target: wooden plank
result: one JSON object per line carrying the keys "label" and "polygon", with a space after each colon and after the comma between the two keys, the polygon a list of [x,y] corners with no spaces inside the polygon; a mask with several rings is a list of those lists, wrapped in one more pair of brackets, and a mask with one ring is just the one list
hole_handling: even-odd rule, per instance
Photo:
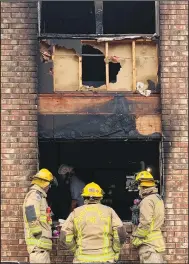
{"label": "wooden plank", "polygon": [[[101,137],[104,139],[127,139],[132,138],[138,139],[140,138],[144,140],[144,136],[147,140],[152,139],[159,139],[161,136],[161,115],[151,115],[141,116],[137,118],[131,114],[129,117],[125,117],[125,122],[121,124],[118,116],[98,115],[79,115],[75,114],[71,115],[66,114],[54,115],[47,115],[39,114],[39,127],[38,132],[40,140],[41,139],[55,138],[68,140],[69,139],[73,140],[74,139],[96,139]],[[113,127],[109,126],[107,128],[106,123],[114,125]],[[115,124],[117,129],[114,128]],[[130,134],[131,130],[133,132]],[[132,129],[136,127],[136,129]],[[105,128],[104,130],[101,128]]]}
{"label": "wooden plank", "polygon": [[79,96],[75,95],[69,96],[59,94],[49,95],[39,95],[38,100],[38,110],[40,114],[84,114],[88,115],[101,114],[115,114],[120,111],[124,114],[135,114],[136,116],[145,115],[153,115],[160,114],[160,96],[141,97],[137,96],[133,96],[131,97],[127,96],[123,96],[118,102],[116,97],[111,95],[97,96]]}
{"label": "wooden plank", "polygon": [[82,58],[83,57],[79,56],[79,65],[78,63],[79,69],[79,91],[81,89],[82,85]]}
{"label": "wooden plank", "polygon": [[116,57],[117,57],[117,61],[119,62],[121,67],[116,77],[116,82],[109,82],[108,92],[109,91],[125,92],[132,91],[132,53],[131,44],[129,43],[109,43],[108,52],[108,53],[109,58]]}
{"label": "wooden plank", "polygon": [[79,65],[79,59],[78,57],[73,50],[70,50],[63,47],[59,47],[55,49],[54,54],[54,59],[53,63],[54,69],[54,73],[53,77],[54,81],[54,91],[56,92],[69,91],[77,91],[79,88],[79,68],[78,63]]}
{"label": "wooden plank", "polygon": [[136,45],[135,41],[132,41],[132,74],[133,72],[132,76],[133,74],[132,82],[132,86],[133,92],[136,91],[136,49],[135,45]]}
{"label": "wooden plank", "polygon": [[106,42],[105,45],[105,56],[106,62],[105,66],[106,70],[106,87],[108,91],[109,83],[109,62],[107,61],[108,57],[108,42]]}
{"label": "wooden plank", "polygon": [[157,56],[156,43],[151,43],[147,42],[149,43],[137,43],[135,48],[136,64],[136,83],[139,82],[143,83],[145,87],[145,89],[149,89],[154,90],[157,83],[157,71],[158,67]]}
{"label": "wooden plank", "polygon": [[[109,40],[108,42],[111,43],[119,43],[117,42],[122,43],[130,43],[134,40],[132,39],[125,39],[121,40],[117,41],[119,40]],[[89,42],[93,43],[91,42],[97,43],[97,42],[97,40],[89,39],[84,39],[84,37],[81,41],[81,43],[86,43],[88,42],[91,43]],[[154,42],[154,40],[148,39],[137,39],[133,41],[137,42]],[[105,40],[103,41],[98,42],[99,43],[104,43],[105,41]],[[106,41],[107,43],[107,39]]]}
{"label": "wooden plank", "polygon": [[139,116],[136,120],[136,128],[138,132],[142,135],[150,135],[154,133],[162,133],[161,122],[161,115],[145,115],[143,116]]}
{"label": "wooden plank", "polygon": [[53,68],[53,79],[52,77],[53,81],[53,89],[51,90],[55,91],[55,81],[54,72],[55,74],[54,67],[54,62],[55,50],[55,46],[53,46],[52,50],[52,54]]}
{"label": "wooden plank", "polygon": [[157,76],[157,83],[158,85],[159,78],[158,74],[159,66],[159,47],[157,43],[156,45],[156,62]]}

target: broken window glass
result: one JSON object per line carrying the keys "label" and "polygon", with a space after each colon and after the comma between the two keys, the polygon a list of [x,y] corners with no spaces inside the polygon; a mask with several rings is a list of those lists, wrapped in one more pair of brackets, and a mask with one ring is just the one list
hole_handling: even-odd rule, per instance
{"label": "broken window glass", "polygon": [[103,22],[104,34],[151,34],[155,33],[155,1],[103,1]]}
{"label": "broken window glass", "polygon": [[96,30],[95,14],[94,1],[43,1],[41,9],[42,10],[41,15],[41,32],[44,33],[72,34],[95,34]]}

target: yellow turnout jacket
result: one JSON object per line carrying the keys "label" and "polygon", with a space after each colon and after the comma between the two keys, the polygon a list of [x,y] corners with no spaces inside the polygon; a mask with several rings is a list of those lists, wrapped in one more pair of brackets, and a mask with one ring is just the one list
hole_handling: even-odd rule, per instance
{"label": "yellow turnout jacket", "polygon": [[158,193],[158,192],[157,188],[153,187],[151,188],[145,189],[142,194],[142,198],[143,198],[140,204],[139,224],[136,229],[133,233],[134,238],[132,242],[134,246],[147,245],[154,248],[157,252],[161,252],[165,251],[165,245],[161,230],[161,228],[164,223],[164,203],[161,197]]}
{"label": "yellow turnout jacket", "polygon": [[65,222],[62,226],[60,239],[74,254],[74,259],[73,263],[77,263],[106,262],[114,263],[114,261],[118,260],[121,247],[121,244],[118,233],[119,227],[123,227],[121,220],[112,208],[105,206],[99,203],[93,203],[91,204],[86,204],[82,206],[75,209],[69,216]]}
{"label": "yellow turnout jacket", "polygon": [[47,218],[47,207],[48,207],[46,199],[47,195],[44,191],[43,189],[36,185],[33,185],[30,189],[25,198],[23,206],[24,229],[25,231],[25,238],[27,246],[28,253],[31,253],[35,247],[41,248],[45,250],[51,250],[52,248],[52,233],[51,228],[52,220]]}

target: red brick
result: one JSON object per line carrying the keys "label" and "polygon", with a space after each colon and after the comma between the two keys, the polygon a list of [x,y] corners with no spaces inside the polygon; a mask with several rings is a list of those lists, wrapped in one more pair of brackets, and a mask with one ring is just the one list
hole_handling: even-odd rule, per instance
{"label": "red brick", "polygon": [[[36,2],[2,2],[2,51],[1,59],[3,62],[1,83],[2,103],[2,141],[1,145],[2,155],[2,223],[3,238],[1,242],[4,252],[1,261],[28,261],[23,234],[21,207],[27,189],[29,176],[35,173],[37,166],[37,120],[36,91],[37,77],[36,73],[37,31],[37,13]],[[161,74],[162,120],[166,144],[164,150],[165,154],[164,165],[166,184],[166,195],[165,199],[166,209],[166,223],[164,235],[167,241],[167,253],[166,258],[169,263],[187,263],[187,248],[188,242],[187,237],[188,209],[188,191],[186,181],[188,174],[188,158],[186,154],[188,150],[188,67],[188,1],[160,1],[160,27],[161,37],[160,50]],[[74,259],[68,251],[58,245],[58,256],[53,256],[51,261],[69,263]],[[136,251],[131,249],[129,244],[126,244],[122,251],[121,260],[138,262]],[[6,235],[7,229],[11,235],[11,239]],[[13,207],[18,209],[16,213],[12,212]],[[55,250],[51,254],[56,255]]]}

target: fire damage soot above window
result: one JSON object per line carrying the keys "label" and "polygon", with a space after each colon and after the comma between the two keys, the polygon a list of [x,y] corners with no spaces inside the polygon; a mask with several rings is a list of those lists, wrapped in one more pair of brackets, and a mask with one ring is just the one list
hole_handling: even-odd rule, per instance
{"label": "fire damage soot above window", "polygon": [[155,33],[155,1],[103,1],[103,22],[104,34],[151,34]]}
{"label": "fire damage soot above window", "polygon": [[42,12],[41,13],[41,33],[49,33],[70,34],[94,34],[96,31],[95,13],[94,2],[92,1],[43,1],[41,8]]}
{"label": "fire damage soot above window", "polygon": [[[84,86],[87,86],[97,88],[106,84],[106,80],[105,61],[105,57],[103,53],[99,50],[89,45],[83,45],[82,48],[82,82]],[[117,75],[120,69],[121,68],[120,63],[114,62],[109,62],[109,82],[115,83],[117,80]]]}

